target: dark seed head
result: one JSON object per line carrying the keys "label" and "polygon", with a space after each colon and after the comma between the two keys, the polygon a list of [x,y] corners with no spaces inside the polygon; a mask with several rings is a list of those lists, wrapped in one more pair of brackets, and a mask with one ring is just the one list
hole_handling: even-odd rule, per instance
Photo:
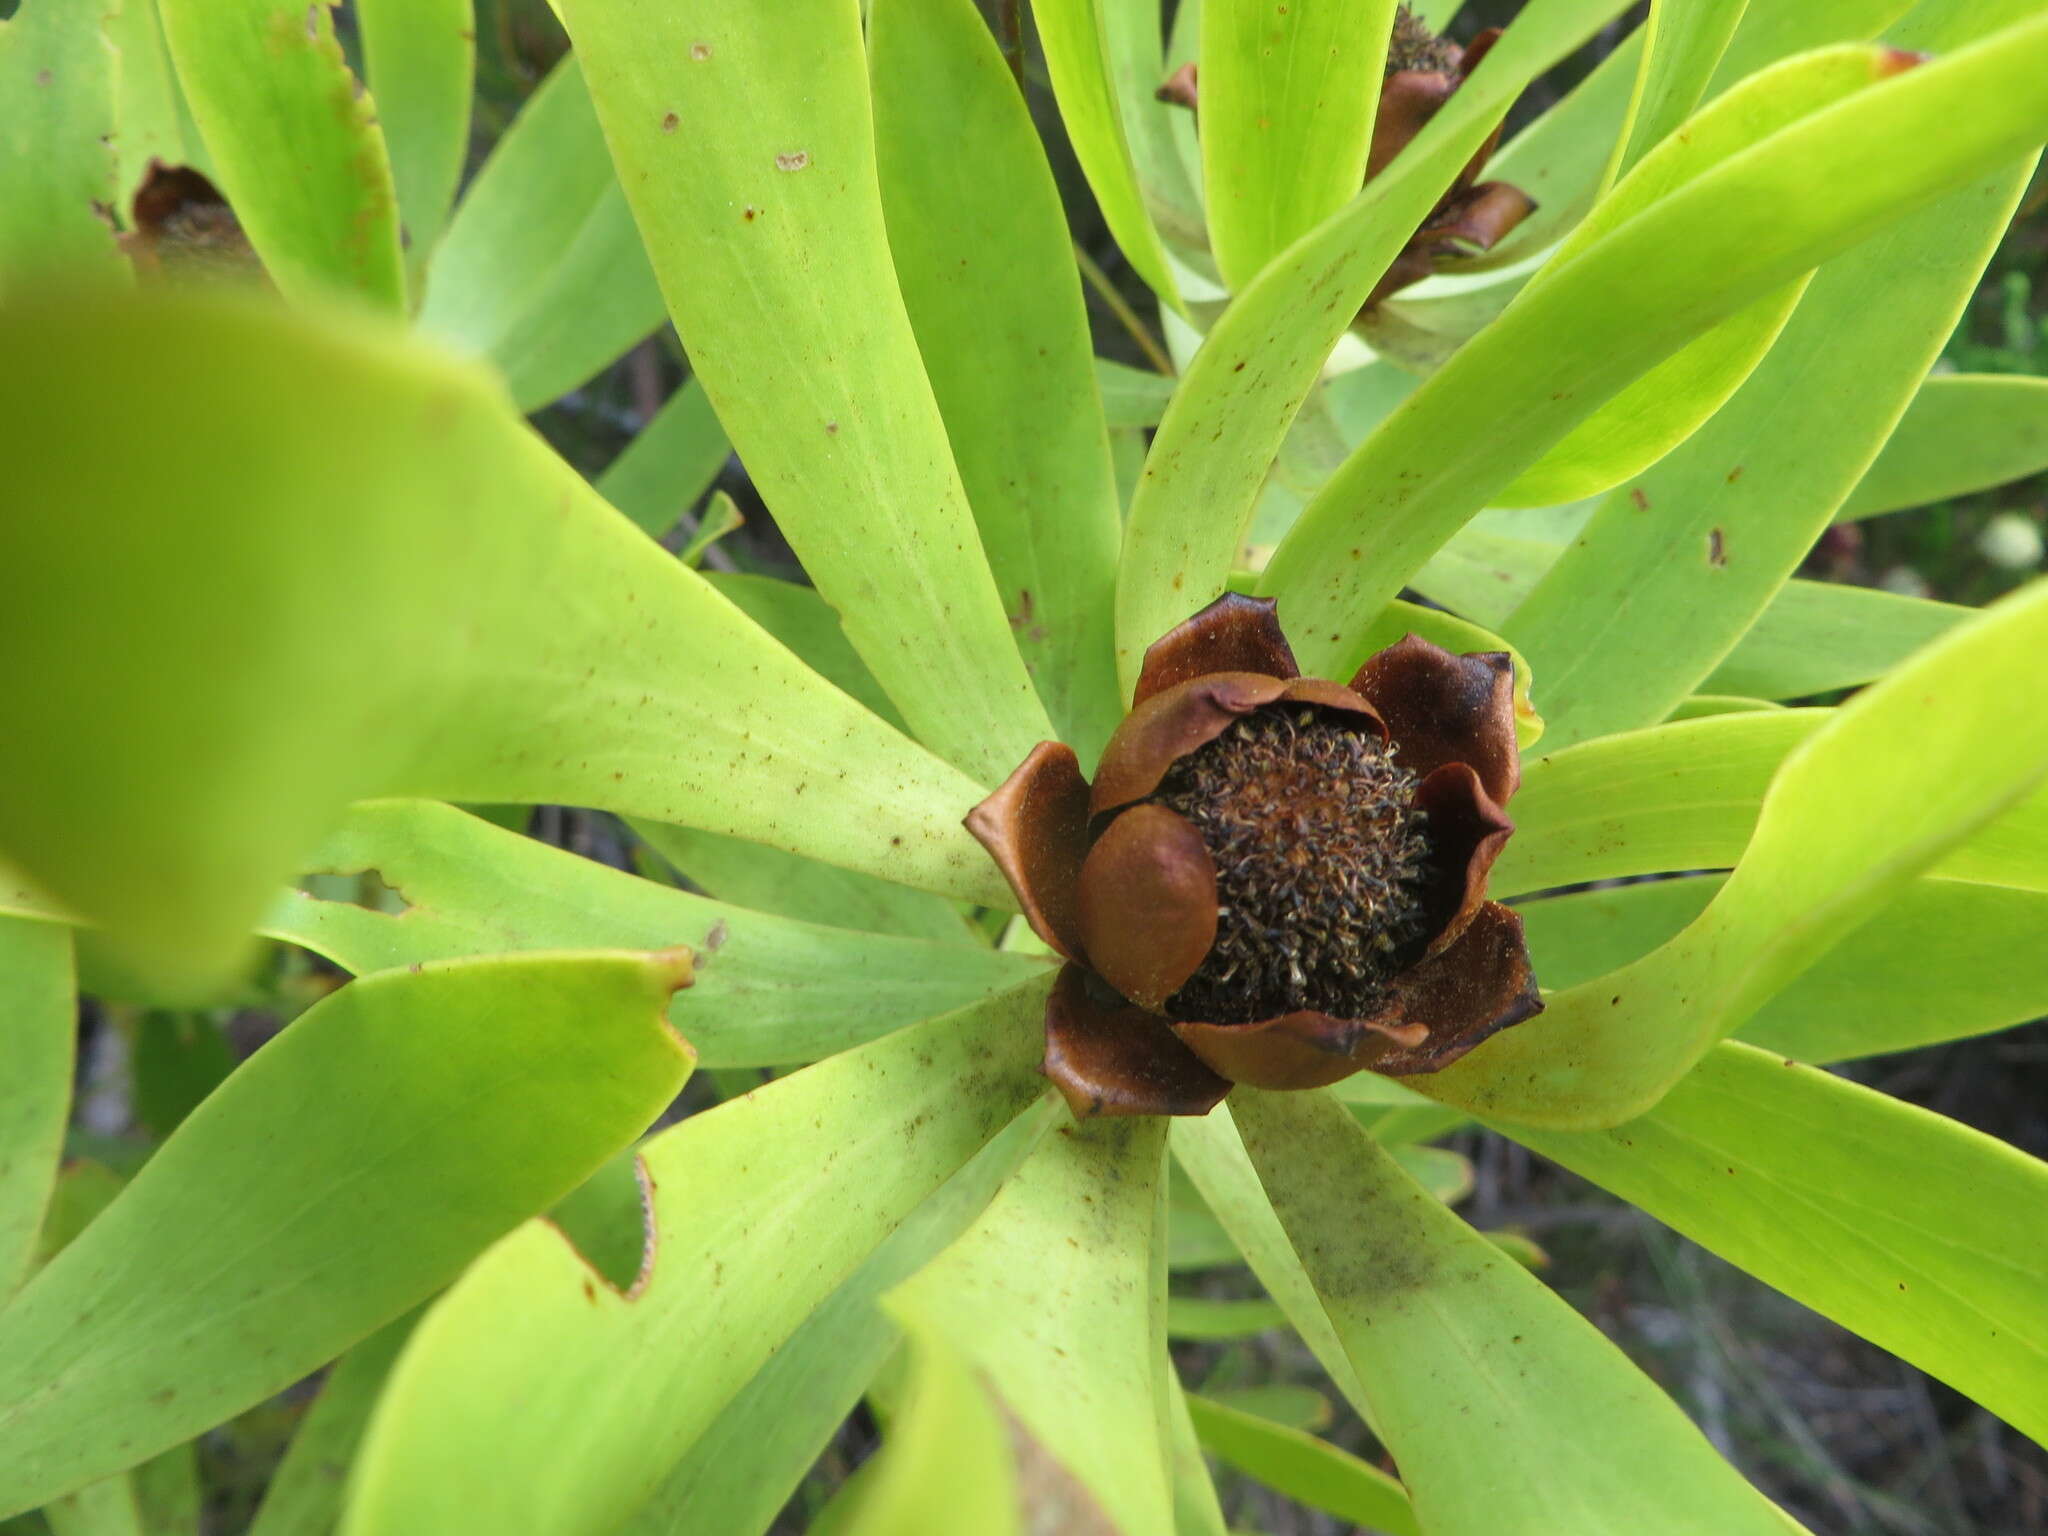
{"label": "dark seed head", "polygon": [[1404,4],[1397,8],[1385,69],[1388,75],[1404,70],[1452,74],[1457,68],[1460,52],[1456,45],[1441,39]]}
{"label": "dark seed head", "polygon": [[1394,761],[1392,749],[1362,720],[1296,703],[1270,705],[1245,717],[1171,768],[1154,797],[1195,826],[1216,866],[1219,908],[1217,939],[1202,966],[1167,1003],[1168,1014],[1186,1020],[1244,1024],[1307,1008],[1342,1018],[1368,1017],[1380,1007],[1386,981],[1414,960],[1424,938],[1418,892],[1427,845],[1423,814],[1411,806],[1417,777]]}

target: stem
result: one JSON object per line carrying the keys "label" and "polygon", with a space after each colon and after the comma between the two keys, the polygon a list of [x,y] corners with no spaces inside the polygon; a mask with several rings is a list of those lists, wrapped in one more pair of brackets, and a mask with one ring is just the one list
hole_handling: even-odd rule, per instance
{"label": "stem", "polygon": [[1109,278],[1077,242],[1072,249],[1085,280],[1121,324],[1154,369],[1169,378],[1176,374],[1172,361],[1159,342],[1150,334],[1141,318],[1115,287]]}

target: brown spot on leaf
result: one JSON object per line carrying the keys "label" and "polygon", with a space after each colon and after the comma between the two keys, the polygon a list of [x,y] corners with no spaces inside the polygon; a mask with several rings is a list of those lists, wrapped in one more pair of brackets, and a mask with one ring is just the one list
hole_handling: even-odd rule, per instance
{"label": "brown spot on leaf", "polygon": [[1727,563],[1725,540],[1722,530],[1717,527],[1710,530],[1708,537],[1708,563],[1715,568],[1725,567]]}
{"label": "brown spot on leaf", "polygon": [[717,951],[729,938],[729,927],[725,920],[721,918],[714,922],[707,932],[701,948],[703,954],[708,955]]}
{"label": "brown spot on leaf", "polygon": [[673,110],[664,115],[661,125],[664,132],[674,132],[679,126],[679,115]]}
{"label": "brown spot on leaf", "polygon": [[708,43],[698,42],[692,44],[689,50],[689,56],[692,60],[701,61],[709,58],[712,54],[712,48]]}
{"label": "brown spot on leaf", "polygon": [[1633,487],[1630,492],[1630,498],[1638,510],[1647,511],[1650,506],[1649,498],[1641,487]]}
{"label": "brown spot on leaf", "polygon": [[801,171],[809,165],[810,159],[807,151],[798,150],[790,153],[780,153],[775,156],[775,164],[778,170],[789,172]]}

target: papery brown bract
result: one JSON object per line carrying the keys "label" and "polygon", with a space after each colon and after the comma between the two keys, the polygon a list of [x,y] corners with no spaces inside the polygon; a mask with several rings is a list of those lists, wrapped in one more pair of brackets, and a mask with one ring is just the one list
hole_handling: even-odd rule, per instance
{"label": "papery brown bract", "polygon": [[[1132,710],[1110,740],[1091,786],[1068,748],[1046,742],[967,821],[1002,869],[1034,930],[1068,961],[1047,1010],[1046,1070],[1077,1114],[1205,1114],[1235,1082],[1270,1088],[1318,1088],[1365,1069],[1396,1075],[1435,1071],[1541,1007],[1516,913],[1485,898],[1486,876],[1514,828],[1501,807],[1519,784],[1510,659],[1502,652],[1457,656],[1413,635],[1371,657],[1348,686],[1299,675],[1272,602],[1227,594],[1148,649]],[[1255,713],[1289,705],[1383,743],[1413,783],[1411,806],[1428,835],[1410,893],[1417,934],[1355,1017],[1293,1007],[1241,1023],[1186,1016],[1172,1001],[1209,958],[1218,936],[1218,874],[1211,851],[1189,820],[1155,797],[1176,767]]]}

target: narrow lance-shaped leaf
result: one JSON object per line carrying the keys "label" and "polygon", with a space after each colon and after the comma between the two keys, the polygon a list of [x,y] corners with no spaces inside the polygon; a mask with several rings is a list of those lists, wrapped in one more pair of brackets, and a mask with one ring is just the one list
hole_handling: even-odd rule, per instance
{"label": "narrow lance-shaped leaf", "polygon": [[[1538,462],[1492,496],[1502,506],[1557,506],[1595,496],[1665,456],[1723,407],[1778,338],[1807,284],[1803,275],[1720,320],[1617,393],[1553,444]],[[1901,70],[1901,56],[1879,47],[1849,43],[1787,59],[1735,86],[1652,152],[1584,218],[1528,283],[1517,303],[1529,303],[1606,234],[1778,131]]]}
{"label": "narrow lance-shaped leaf", "polygon": [[345,1353],[328,1373],[267,1485],[247,1536],[329,1536],[341,1512],[344,1484],[338,1473],[350,1464],[378,1395],[416,1320],[408,1315],[384,1327]]}
{"label": "narrow lance-shaped leaf", "polygon": [[0,1305],[26,1275],[55,1182],[70,1108],[75,1038],[78,1030],[71,934],[59,924],[18,917],[0,917],[0,1060],[6,1064],[0,1075]]}
{"label": "narrow lance-shaped leaf", "polygon": [[[907,1218],[843,1284],[809,1316],[692,1447],[622,1531],[627,1536],[672,1536],[692,1530],[740,1533],[766,1531],[884,1366],[904,1343],[903,1333],[879,1303],[884,1293],[908,1278],[966,1230],[1064,1111],[1056,1097],[1047,1094],[990,1142]],[[637,1193],[629,1215],[637,1240],[642,1219]]]}
{"label": "narrow lance-shaped leaf", "polygon": [[0,1466],[0,1513],[12,1514],[152,1455],[283,1389],[446,1283],[476,1254],[522,1219],[551,1204],[648,1125],[686,1078],[692,1054],[661,1018],[668,994],[689,978],[686,956],[608,954],[460,962],[362,980],[328,997],[255,1056],[177,1130],[108,1209],[0,1312],[0,1424],[9,1452]]}
{"label": "narrow lance-shaped leaf", "polygon": [[1429,1095],[1504,1120],[1576,1130],[1617,1124],[1651,1107],[1711,1046],[1963,839],[2025,798],[2048,774],[2048,719],[2010,707],[2029,688],[2048,638],[2048,580],[1995,605],[1841,708],[1790,756],[1774,778],[1741,864],[1701,917],[1665,946],[1623,970],[1552,996],[1546,1013],[1415,1086]]}
{"label": "narrow lance-shaped leaf", "polygon": [[118,64],[107,24],[120,13],[120,0],[30,5],[0,24],[0,182],[9,192],[0,203],[0,292],[5,292],[21,274],[50,270],[120,272],[123,268],[109,220],[120,199],[117,177]]}
{"label": "narrow lance-shaped leaf", "polygon": [[1100,10],[1120,0],[1033,0],[1031,10],[1064,127],[1103,215],[1125,258],[1167,307],[1181,310],[1183,304],[1137,177],[1123,120],[1121,93],[1111,68],[1108,25]]}
{"label": "narrow lance-shaped leaf", "polygon": [[[0,384],[20,495],[47,514],[0,527],[0,701],[26,749],[5,755],[0,847],[167,981],[218,975],[263,904],[346,801],[395,791],[479,802],[567,802],[705,826],[965,897],[1001,901],[1002,883],[958,820],[984,791],[830,687],[599,499],[519,420],[487,377],[368,324],[293,313],[255,299],[188,291],[150,295],[46,294],[0,313],[0,349],[20,361]],[[123,454],[106,453],[103,421],[123,422]]]}
{"label": "narrow lance-shaped leaf", "polygon": [[1265,1291],[1280,1304],[1290,1322],[1344,1398],[1369,1423],[1372,1412],[1363,1387],[1322,1298],[1259,1181],[1234,1121],[1224,1112],[1174,1120],[1171,1132],[1174,1154],[1254,1272]]}
{"label": "narrow lance-shaped leaf", "polygon": [[433,249],[460,179],[468,147],[476,48],[473,0],[356,0],[354,12],[363,50],[368,85],[377,105],[377,118],[387,144],[404,238],[417,264]]}
{"label": "narrow lance-shaped leaf", "polygon": [[1302,1430],[1288,1428],[1226,1404],[1191,1394],[1187,1403],[1203,1446],[1229,1465],[1298,1502],[1390,1536],[1421,1536],[1406,1494],[1398,1480],[1365,1461]]}
{"label": "narrow lance-shaped leaf", "polygon": [[1331,351],[1399,250],[1529,81],[1572,50],[1621,7],[1617,0],[1532,0],[1469,79],[1390,168],[1352,202],[1270,265],[1233,300],[1190,365],[1162,421],[1131,504],[1119,572],[1116,625],[1119,674],[1126,691],[1134,685],[1145,648],[1224,589],[1271,465]]}
{"label": "narrow lance-shaped leaf", "polygon": [[694,367],[755,483],[821,594],[839,610],[849,638],[925,744],[963,770],[997,782],[1052,730],[1026,672],[985,559],[890,261],[877,178],[860,9],[855,0],[794,0],[769,8],[690,0],[651,11],[619,0],[565,0],[561,6],[647,249]]}
{"label": "narrow lance-shaped leaf", "polygon": [[[1762,630],[1777,594],[1869,464],[1958,320],[2028,178],[2021,165],[1931,206],[1823,269],[1771,355],[1701,434],[1607,501],[1505,626],[1547,658],[1547,699],[1563,720],[1563,740],[1577,740],[1658,719],[1692,688],[1783,697],[1814,689],[1769,686],[1750,650],[1752,620]],[[1810,634],[1791,634],[1789,661],[1807,668],[1843,644],[1848,628],[1828,624],[1813,649]],[[1910,647],[1914,632],[1902,625],[1895,635]]]}
{"label": "narrow lance-shaped leaf", "polygon": [[834,927],[961,944],[978,941],[980,933],[964,910],[941,897],[815,861],[765,845],[634,817],[631,827],[653,852],[673,866],[693,886],[718,899],[748,909]]}
{"label": "narrow lance-shaped leaf", "polygon": [[[1594,245],[1482,333],[1418,390],[1326,486],[1273,556],[1260,584],[1292,614],[1298,660],[1309,673],[1340,675],[1364,659],[1346,633],[1352,615],[1378,607],[1487,498],[1620,388],[1712,324],[1958,184],[1982,175],[2034,144],[2048,127],[2048,104],[2025,84],[2048,67],[2048,17],[2035,17],[1981,43],[1894,76],[1788,127],[1681,188]],[[1493,422],[1486,454],[1444,455],[1439,448],[1477,418]]]}
{"label": "narrow lance-shaped leaf", "polygon": [[1239,1089],[1230,1105],[1267,1193],[1325,1304],[1373,1406],[1375,1427],[1399,1464],[1419,1525],[1433,1536],[1634,1536],[1651,1529],[1677,1536],[1783,1536],[1796,1527],[1728,1465],[1668,1398],[1568,1304],[1408,1180],[1338,1103],[1325,1094],[1278,1094]]}
{"label": "narrow lance-shaped leaf", "polygon": [[1649,1114],[1605,1132],[1510,1132],[1536,1150],[1626,1199],[1775,1287],[1964,1392],[2038,1441],[2048,1430],[2048,1214],[2048,1165],[1958,1123],[1769,1053],[1733,1043],[1719,1045]]}
{"label": "narrow lance-shaped leaf", "polygon": [[1164,1350],[1165,1282],[1162,1248],[1155,1266],[1153,1237],[1164,1216],[1165,1120],[1140,1118],[1059,1126],[1021,1167],[972,1230],[891,1297],[892,1311],[938,1331],[976,1365],[1023,1430],[1079,1484],[1119,1531],[1166,1531],[1172,1527]]}
{"label": "narrow lance-shaped leaf", "polygon": [[507,1535],[609,1531],[638,1506],[783,1342],[924,1200],[1040,1094],[1038,1029],[1048,985],[1037,981],[779,1080],[653,1137],[640,1149],[650,1194],[650,1263],[630,1292],[614,1291],[548,1223],[527,1223],[474,1264],[422,1323],[371,1423],[343,1536],[399,1536],[477,1526]]}
{"label": "narrow lance-shaped leaf", "polygon": [[287,297],[301,300],[347,292],[390,310],[404,309],[406,286],[391,165],[373,104],[357,85],[335,35],[330,0],[158,0],[167,41],[187,102],[205,141],[219,184],[269,275]]}
{"label": "narrow lance-shaped leaf", "polygon": [[730,445],[700,385],[692,377],[677,388],[594,483],[600,494],[649,534],[658,538],[672,530],[685,512],[708,490],[731,455]]}
{"label": "narrow lance-shaped leaf", "polygon": [[[1183,6],[1173,19],[1174,37],[1163,36],[1161,8],[1145,0],[1098,0],[1105,61],[1123,135],[1143,203],[1160,235],[1180,260],[1201,269],[1208,249],[1198,179],[1199,155],[1189,114],[1181,106],[1161,99],[1160,86],[1178,64],[1193,59],[1196,49],[1182,29],[1184,18],[1199,27],[1200,3]],[[1187,45],[1169,61],[1168,48]],[[1170,308],[1174,299],[1163,296]]]}
{"label": "narrow lance-shaped leaf", "polygon": [[264,931],[313,950],[358,973],[437,959],[537,949],[688,944],[700,955],[697,981],[672,1002],[671,1017],[711,1067],[785,1065],[818,1059],[1041,974],[1047,963],[1032,956],[826,927],[741,908],[631,876],[499,828],[448,806],[419,800],[354,805],[314,857],[313,868],[337,872],[376,871],[406,904],[395,914],[293,892],[282,896],[265,920]]}
{"label": "narrow lance-shaped leaf", "polygon": [[[1765,1004],[1737,1032],[1742,1041],[1816,1063],[1908,1050],[2017,1025],[2048,1014],[2048,950],[2038,940],[2048,928],[2048,893],[1922,877]],[[1536,972],[1554,989],[1568,988],[1628,965],[1678,934],[1703,910],[1725,880],[1711,875],[1642,882],[1539,900],[1519,906]]]}
{"label": "narrow lance-shaped leaf", "polygon": [[851,1517],[833,1527],[838,1536],[1018,1536],[1024,1499],[1012,1439],[999,1406],[965,1351],[939,1328],[925,1323],[906,1307],[899,1316],[909,1336],[910,1365],[902,1409],[856,1495]]}
{"label": "narrow lance-shaped leaf", "polygon": [[[1720,715],[1597,739],[1528,761],[1514,805],[1518,831],[1492,872],[1490,887],[1500,897],[1621,876],[1734,866],[1749,842],[1765,795],[1780,764],[1830,718],[1822,710],[1781,710]],[[2048,792],[2037,791],[1950,852],[1932,871],[1939,877],[2030,890],[2048,889]]]}
{"label": "narrow lance-shaped leaf", "polygon": [[[1970,615],[1970,608],[1867,588],[1797,578],[1783,583],[1699,686],[1700,693],[1767,699],[1800,698],[1872,680]],[[1731,583],[1767,589],[1770,572],[1711,563],[1714,526],[1700,534],[1701,565],[1671,560],[1667,533],[1636,545],[1636,531],[1604,521],[1596,537],[1628,540],[1633,559],[1619,567],[1635,577],[1608,585],[1609,568],[1580,565],[1634,621],[1655,628],[1657,665],[1620,667],[1618,643],[1589,656],[1557,647],[1552,659],[1568,675],[1543,691],[1573,715],[1568,736],[1580,742],[1600,735],[1600,714],[1653,712],[1670,691],[1670,675],[1684,676],[1745,620]],[[1498,534],[1474,526],[1463,530],[1416,574],[1416,589],[1480,621],[1504,627],[1520,618],[1515,606],[1533,594],[1567,549],[1567,544]],[[1723,436],[1717,423],[1654,472],[1658,500],[1641,484],[1622,498],[1631,515],[1666,507],[1666,517],[1734,521],[1712,483],[1700,488],[1700,501],[1670,495],[1664,473],[1683,464],[1706,471]],[[1802,546],[1769,526],[1763,508],[1748,503],[1739,546],[1723,526],[1720,552],[1789,550]],[[1661,612],[1635,608],[1636,591],[1671,587],[1675,595]],[[1787,461],[1782,481],[1792,496],[1801,470]],[[1810,468],[1825,456],[1817,449],[1804,457]],[[1726,486],[1724,473],[1696,476]],[[1760,420],[1740,400],[1731,409]],[[1544,614],[1563,612],[1546,596]],[[1651,507],[1636,506],[1637,490]]]}
{"label": "narrow lance-shaped leaf", "polygon": [[[197,164],[198,147],[186,144],[181,90],[171,67],[156,0],[122,0],[107,22],[107,33],[118,52],[115,151],[120,161],[116,187],[128,195],[141,185],[152,159],[168,165]],[[116,212],[125,217],[131,209],[117,207]],[[57,7],[75,13],[81,8]]]}
{"label": "narrow lance-shaped leaf", "polygon": [[2022,375],[1935,375],[1924,380],[1879,455],[1838,512],[1838,522],[1953,498],[2048,470],[2048,379]]}
{"label": "narrow lance-shaped leaf", "polygon": [[1636,80],[1624,134],[1616,144],[1608,176],[1610,183],[1625,175],[1637,161],[1684,121],[1701,99],[1730,40],[1748,7],[1749,0],[1655,0],[1644,24],[1646,47]]}
{"label": "narrow lance-shaped leaf", "polygon": [[1011,629],[1059,735],[1091,760],[1121,716],[1111,654],[1113,593],[1120,518],[1107,434],[1095,383],[1088,322],[1059,193],[1024,102],[973,0],[877,0],[868,18],[877,156],[891,251],[911,321]]}
{"label": "narrow lance-shaped leaf", "polygon": [[1349,202],[1364,182],[1395,0],[1339,0],[1339,4],[1277,6],[1270,0],[1205,0],[1201,22],[1200,131],[1209,233],[1216,261],[1228,286],[1241,289],[1269,260]]}
{"label": "narrow lance-shaped leaf", "polygon": [[423,330],[495,363],[522,409],[534,410],[581,384],[661,323],[664,303],[615,175],[576,57],[568,54],[557,64],[497,142],[433,254],[420,321]]}

